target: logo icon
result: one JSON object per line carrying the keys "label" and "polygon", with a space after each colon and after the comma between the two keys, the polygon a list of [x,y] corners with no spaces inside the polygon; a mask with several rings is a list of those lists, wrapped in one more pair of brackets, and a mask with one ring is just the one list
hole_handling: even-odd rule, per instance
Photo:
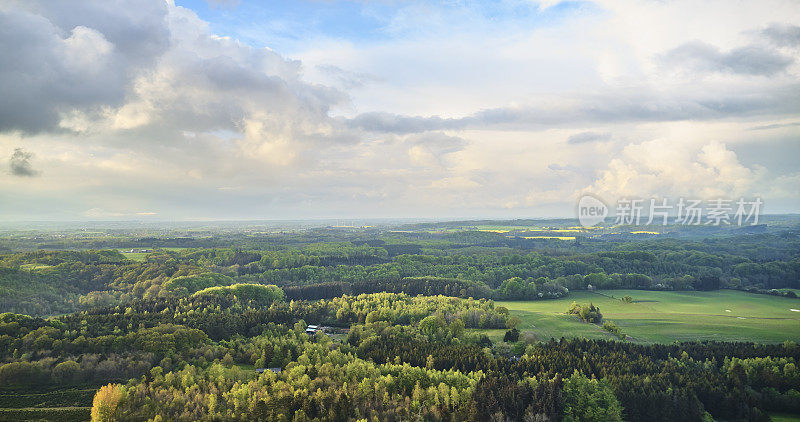
{"label": "logo icon", "polygon": [[608,208],[601,200],[590,194],[584,194],[579,200],[577,210],[579,223],[584,227],[588,228],[594,226],[603,221],[607,217],[609,212]]}

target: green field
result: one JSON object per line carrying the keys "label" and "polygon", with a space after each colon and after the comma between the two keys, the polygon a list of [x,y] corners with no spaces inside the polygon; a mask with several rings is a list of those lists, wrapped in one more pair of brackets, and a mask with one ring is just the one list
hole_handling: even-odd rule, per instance
{"label": "green field", "polygon": [[[123,254],[126,258],[135,261],[142,262],[146,261],[146,257],[152,253],[148,253],[134,252],[132,253],[127,250],[120,250],[119,252]],[[165,247],[157,249],[160,251],[170,251],[175,252],[185,250],[190,248],[180,247]]]}
{"label": "green field", "polygon": [[[611,339],[615,338],[596,325],[584,323],[565,312],[572,302],[587,303],[591,302],[600,308],[605,320],[611,320],[636,342],[649,343],[667,343],[675,341],[710,340],[731,341],[780,342],[787,340],[800,341],[800,312],[794,312],[789,309],[800,309],[800,299],[794,299],[726,290],[707,292],[665,292],[630,290],[613,290],[592,293],[583,291],[573,292],[565,299],[537,301],[497,301],[497,305],[506,307],[522,320],[520,331],[534,331],[540,339],[582,337],[596,339]],[[618,299],[626,295],[632,296],[634,303],[624,303]],[[499,334],[489,331],[490,337],[496,339]]]}
{"label": "green field", "polygon": [[772,421],[773,422],[800,422],[800,415],[794,415],[783,413],[770,413],[769,415]]}
{"label": "green field", "polygon": [[136,252],[132,253],[128,252],[122,252],[122,253],[126,258],[134,261],[143,262],[146,260],[146,256],[150,254],[148,253],[142,253]]}

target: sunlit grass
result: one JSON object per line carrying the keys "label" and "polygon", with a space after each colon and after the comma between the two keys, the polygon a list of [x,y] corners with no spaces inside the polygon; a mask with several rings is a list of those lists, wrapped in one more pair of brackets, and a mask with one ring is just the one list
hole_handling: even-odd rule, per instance
{"label": "sunlit grass", "polygon": [[[545,338],[575,337],[598,338],[611,338],[608,334],[595,325],[585,323],[564,313],[572,302],[593,303],[600,308],[605,319],[612,321],[637,342],[644,343],[703,340],[773,342],[800,339],[800,313],[792,312],[792,308],[800,308],[800,300],[728,290],[709,292],[664,292],[629,290],[612,290],[595,293],[581,291],[571,292],[567,298],[552,300],[495,302],[499,306],[505,306],[523,321],[520,330],[531,330]],[[626,295],[632,296],[634,303],[623,303],[619,298]]]}
{"label": "sunlit grass", "polygon": [[50,268],[53,266],[51,265],[36,263],[27,263],[29,264],[24,264],[20,265],[21,269],[30,271],[39,270]]}
{"label": "sunlit grass", "polygon": [[773,422],[800,422],[800,415],[796,415],[785,413],[778,413],[770,412],[769,415]]}
{"label": "sunlit grass", "polygon": [[145,253],[137,252],[134,253],[126,252],[121,251],[125,258],[129,259],[133,261],[142,262],[146,261],[146,258],[149,253]]}

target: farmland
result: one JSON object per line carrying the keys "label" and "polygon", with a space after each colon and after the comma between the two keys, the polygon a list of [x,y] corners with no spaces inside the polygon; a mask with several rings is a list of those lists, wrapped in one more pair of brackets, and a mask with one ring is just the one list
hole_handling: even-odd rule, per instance
{"label": "farmland", "polygon": [[[597,339],[613,337],[598,326],[581,322],[576,317],[564,314],[566,310],[573,301],[581,303],[592,303],[600,308],[605,319],[612,321],[636,342],[647,343],[702,340],[772,342],[800,339],[800,312],[794,312],[790,309],[800,309],[800,299],[777,297],[727,290],[707,292],[665,292],[630,290],[614,290],[599,292],[573,292],[566,298],[544,301],[500,301],[496,305],[506,307],[523,321],[519,330],[535,332],[539,338],[581,337]],[[620,298],[626,295],[633,297],[633,303],[624,303]]]}

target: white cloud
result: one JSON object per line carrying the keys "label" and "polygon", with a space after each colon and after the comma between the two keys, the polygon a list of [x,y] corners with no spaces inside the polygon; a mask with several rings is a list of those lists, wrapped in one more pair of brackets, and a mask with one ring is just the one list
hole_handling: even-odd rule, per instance
{"label": "white cloud", "polygon": [[652,197],[669,198],[689,197],[698,199],[731,198],[751,193],[751,188],[758,183],[759,172],[742,165],[735,154],[722,143],[713,141],[699,145],[672,140],[662,139],[627,145],[618,157],[611,160],[607,168],[601,171],[597,181],[586,190],[613,201],[622,197],[634,198],[648,198]]}
{"label": "white cloud", "polygon": [[[0,3],[0,55],[17,59],[0,61],[0,155],[10,157],[16,147],[34,155],[39,178],[0,174],[0,193],[17,198],[16,205],[0,204],[0,216],[57,215],[78,218],[126,218],[157,213],[158,218],[282,218],[339,216],[570,215],[576,195],[588,187],[604,195],[745,195],[772,189],[770,194],[795,199],[798,167],[775,170],[768,159],[752,161],[735,154],[743,144],[784,149],[772,136],[796,137],[800,103],[795,26],[800,10],[796,3],[777,0],[760,3],[624,0],[604,0],[562,12],[556,1],[539,2],[544,13],[524,22],[487,19],[471,10],[425,15],[417,5],[387,20],[384,36],[364,43],[323,36],[298,41],[292,59],[268,48],[256,48],[215,32],[192,11],[158,0],[147,0],[134,7],[115,1],[52,2],[18,1]],[[409,30],[425,24],[424,37]]]}

